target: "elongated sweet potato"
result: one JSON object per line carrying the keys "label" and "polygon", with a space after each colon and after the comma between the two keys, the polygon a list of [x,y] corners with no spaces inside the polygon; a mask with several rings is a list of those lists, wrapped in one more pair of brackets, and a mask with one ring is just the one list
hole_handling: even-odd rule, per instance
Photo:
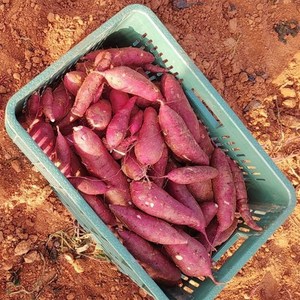
{"label": "elongated sweet potato", "polygon": [[236,205],[236,192],[231,171],[226,154],[219,148],[215,148],[211,158],[211,166],[217,168],[219,172],[218,176],[213,179],[212,180],[215,201],[218,205],[218,209],[217,216],[219,224],[218,232],[221,232],[225,230],[230,227],[233,222],[235,217]]}
{"label": "elongated sweet potato", "polygon": [[53,90],[53,109],[52,107],[53,114],[55,121],[59,121],[63,119],[69,112],[73,104],[73,100],[72,100],[70,95],[65,88],[62,82]]}
{"label": "elongated sweet potato", "polygon": [[218,206],[215,202],[211,201],[212,202],[206,202],[200,203],[200,206],[203,213],[204,217],[206,221],[206,226],[208,225],[215,216],[216,215],[218,210]]}
{"label": "elongated sweet potato", "polygon": [[73,129],[73,133],[74,147],[78,155],[80,156],[83,163],[89,172],[93,175],[103,180],[111,187],[105,195],[111,203],[124,205],[128,205],[130,198],[129,187],[125,175],[120,171],[120,166],[112,157],[108,152],[98,135],[88,128],[83,126],[78,126]]}
{"label": "elongated sweet potato", "polygon": [[207,155],[200,147],[187,127],[184,121],[180,116],[180,115],[167,105],[161,102],[158,118],[160,126],[164,135],[164,138],[166,143],[175,155],[186,161],[196,164],[203,165],[209,165],[209,159]]}
{"label": "elongated sweet potato", "polygon": [[55,118],[53,110],[53,104],[54,106],[53,100],[54,102],[53,92],[51,87],[47,87],[43,93],[41,97],[41,104],[43,112],[45,116],[50,122],[54,122],[55,120]]}
{"label": "elongated sweet potato", "polygon": [[200,122],[199,125],[199,138],[198,143],[205,153],[206,153],[210,158],[215,148],[214,146],[211,139],[205,126]]}
{"label": "elongated sweet potato", "polygon": [[104,99],[101,99],[101,100],[93,104],[86,110],[85,117],[90,127],[95,130],[105,130],[110,122],[112,117],[112,108],[110,102]]}
{"label": "elongated sweet potato", "polygon": [[110,93],[109,94],[109,99],[111,103],[113,113],[115,114],[128,102],[130,97],[129,96],[128,94],[122,91],[114,89],[111,89]]}
{"label": "elongated sweet potato", "polygon": [[194,238],[190,236],[182,230],[179,230],[180,234],[181,234],[187,239],[188,243],[181,245],[165,245],[164,247],[174,262],[181,271],[187,276],[200,277],[202,276],[211,278],[211,279],[215,284],[219,284],[215,279],[212,273],[212,267],[211,260],[205,247],[198,241]]}
{"label": "elongated sweet potato", "polygon": [[100,73],[95,71],[96,72],[91,72],[87,75],[79,89],[76,95],[75,101],[71,111],[75,116],[82,117],[85,113],[87,109],[90,105],[98,100],[101,94],[103,87],[103,77]]}
{"label": "elongated sweet potato", "polygon": [[74,96],[76,96],[78,91],[82,84],[86,76],[86,73],[81,71],[71,71],[67,73],[66,73],[63,79],[63,82],[66,89]]}
{"label": "elongated sweet potato", "polygon": [[113,149],[117,147],[124,139],[126,135],[128,129],[131,112],[133,108],[135,103],[136,97],[131,97],[128,101],[112,118],[106,129],[106,140],[107,144],[109,147],[109,149]]}
{"label": "elongated sweet potato", "polygon": [[112,61],[112,54],[108,51],[100,51],[96,57],[94,62],[95,70],[99,71],[103,71],[110,68]]}
{"label": "elongated sweet potato", "polygon": [[261,227],[257,225],[255,221],[252,218],[248,202],[247,190],[246,187],[242,172],[234,161],[229,158],[228,157],[229,166],[230,166],[236,191],[237,209],[247,226],[248,226],[252,229],[257,231],[261,231],[262,229]]}
{"label": "elongated sweet potato", "polygon": [[152,244],[136,234],[130,231],[126,230],[118,230],[118,235],[123,239],[123,244],[128,250],[142,265],[149,274],[156,282],[169,286],[178,285],[181,281],[181,273],[179,269],[175,265],[175,264],[164,255],[156,248]]}
{"label": "elongated sweet potato", "polygon": [[142,97],[148,100],[153,101],[162,100],[163,98],[160,92],[159,88],[156,87],[152,82],[136,71],[128,67],[124,66],[116,67],[99,73],[99,74],[103,75],[110,86],[115,89],[134,95]]}
{"label": "elongated sweet potato", "polygon": [[138,133],[142,126],[144,117],[144,113],[143,110],[138,109],[138,111],[132,115],[131,116],[129,123],[129,127],[128,129],[131,135],[134,135]]}
{"label": "elongated sweet potato", "polygon": [[41,99],[40,95],[36,92],[29,97],[26,103],[25,112],[25,119],[28,127],[29,126],[30,126],[33,121],[42,116],[43,111],[42,110]]}
{"label": "elongated sweet potato", "polygon": [[168,223],[162,220],[149,215],[137,209],[133,208],[129,206],[113,205],[109,205],[109,207],[116,217],[130,230],[134,232],[148,241],[160,244],[183,244],[187,243],[187,239],[182,236],[179,232]]}
{"label": "elongated sweet potato", "polygon": [[81,192],[88,195],[98,195],[108,193],[106,192],[110,189],[109,188],[103,181],[98,178],[91,176],[69,176],[68,179],[74,187],[80,191]]}
{"label": "elongated sweet potato", "polygon": [[196,182],[206,181],[215,178],[218,174],[218,170],[215,168],[208,166],[188,166],[186,167],[182,167],[176,168],[169,172],[166,176],[168,179],[179,184],[188,184]]}
{"label": "elongated sweet potato", "polygon": [[105,202],[100,196],[90,195],[82,193],[80,193],[82,196],[95,212],[106,225],[114,226],[118,223],[117,222],[115,217],[108,207],[108,206]]}
{"label": "elongated sweet potato", "polygon": [[135,154],[137,158],[142,164],[147,165],[152,165],[159,161],[163,151],[164,147],[164,140],[162,136],[160,127],[158,121],[158,116],[154,108],[149,107],[144,110],[144,120],[141,128],[138,134],[138,139],[135,145],[134,150]]}

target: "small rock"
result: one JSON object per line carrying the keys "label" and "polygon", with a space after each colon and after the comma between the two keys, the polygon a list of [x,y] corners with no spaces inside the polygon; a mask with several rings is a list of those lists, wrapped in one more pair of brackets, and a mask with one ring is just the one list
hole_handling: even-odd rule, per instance
{"label": "small rock", "polygon": [[146,297],[147,295],[147,293],[144,289],[140,288],[139,287],[139,291],[138,291],[140,296],[142,297]]}
{"label": "small rock", "polygon": [[233,18],[229,20],[229,30],[231,33],[235,33],[237,30],[237,18]]}
{"label": "small rock", "polygon": [[294,89],[285,87],[280,89],[280,93],[282,94],[283,98],[295,98],[296,96],[296,91]]}
{"label": "small rock", "polygon": [[11,162],[11,167],[18,173],[22,172],[21,171],[21,166],[19,161],[18,160],[14,160],[12,161]]}
{"label": "small rock", "polygon": [[256,7],[257,9],[258,10],[262,10],[263,9],[263,5],[264,4],[260,3],[259,4],[258,3]]}
{"label": "small rock", "polygon": [[55,21],[55,16],[51,11],[47,16],[47,20],[51,23]]}
{"label": "small rock", "polygon": [[76,294],[75,296],[75,294],[71,292],[72,293],[69,293],[66,297],[67,300],[71,300],[75,299]]}
{"label": "small rock", "polygon": [[241,72],[239,75],[239,81],[243,83],[244,82],[248,81],[248,74],[245,72]]}
{"label": "small rock", "polygon": [[32,251],[28,253],[24,256],[24,260],[26,264],[27,263],[29,264],[34,262],[40,260],[40,257],[38,252],[34,250],[35,251]]}
{"label": "small rock", "polygon": [[283,115],[285,116],[281,116],[280,120],[283,125],[292,129],[299,129],[300,127],[300,119],[294,116],[290,115]]}
{"label": "small rock", "polygon": [[225,46],[225,47],[229,49],[229,50],[235,47],[236,43],[236,40],[234,38],[230,37],[231,38],[227,38],[223,43]]}
{"label": "small rock", "polygon": [[297,105],[297,100],[292,98],[291,99],[287,99],[282,102],[282,105],[286,108],[295,108]]}
{"label": "small rock", "polygon": [[13,267],[13,263],[10,261],[6,261],[8,262],[3,262],[2,265],[2,269],[6,271],[8,271],[12,269]]}
{"label": "small rock", "polygon": [[19,256],[20,255],[26,254],[30,249],[31,245],[30,241],[24,240],[17,244],[17,245],[14,250],[15,254],[15,255]]}
{"label": "small rock", "polygon": [[39,57],[35,56],[33,57],[32,58],[32,62],[38,64],[42,61],[41,60]]}
{"label": "small rock", "polygon": [[4,94],[7,93],[7,89],[4,87],[6,86],[0,85],[0,94]]}
{"label": "small rock", "polygon": [[20,81],[21,77],[22,76],[18,73],[13,73],[13,78],[18,81]]}

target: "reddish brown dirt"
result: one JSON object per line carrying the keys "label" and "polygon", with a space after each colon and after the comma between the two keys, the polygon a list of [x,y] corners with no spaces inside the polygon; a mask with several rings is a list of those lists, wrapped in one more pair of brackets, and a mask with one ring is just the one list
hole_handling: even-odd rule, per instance
{"label": "reddish brown dirt", "polygon": [[[294,185],[299,201],[300,161],[299,111],[300,87],[300,35],[286,37],[286,44],[279,40],[273,26],[281,21],[300,20],[300,1],[286,0],[205,1],[201,4],[188,9],[174,10],[170,1],[163,0],[147,1],[122,1],[99,0],[89,1],[67,0],[42,1],[38,0],[0,0],[0,131],[0,245],[0,299],[150,299],[144,292],[106,260],[95,260],[95,249],[88,237],[79,232],[73,218],[54,195],[47,183],[12,142],[5,132],[3,119],[6,103],[15,92],[74,45],[125,6],[134,2],[144,4],[152,8],[182,46],[237,114],[277,165]],[[225,288],[217,299],[300,299],[299,287],[300,207],[298,203],[295,211]],[[72,243],[62,245],[62,241]]]}

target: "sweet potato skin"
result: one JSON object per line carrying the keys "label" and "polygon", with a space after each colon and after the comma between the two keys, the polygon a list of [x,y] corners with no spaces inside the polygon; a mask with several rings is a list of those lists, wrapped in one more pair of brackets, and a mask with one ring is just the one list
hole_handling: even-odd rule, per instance
{"label": "sweet potato skin", "polygon": [[210,180],[206,180],[208,181],[199,182],[195,182],[187,185],[187,187],[192,194],[198,202],[214,201],[214,197],[212,185],[212,181]]}
{"label": "sweet potato skin", "polygon": [[74,187],[80,191],[81,192],[88,195],[94,195],[105,194],[109,189],[109,188],[103,181],[98,178],[91,176],[69,176],[68,179]]}

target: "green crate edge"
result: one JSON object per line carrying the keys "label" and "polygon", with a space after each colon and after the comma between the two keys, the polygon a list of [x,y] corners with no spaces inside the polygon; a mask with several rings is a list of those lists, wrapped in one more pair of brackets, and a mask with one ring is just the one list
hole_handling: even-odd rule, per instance
{"label": "green crate edge", "polygon": [[[5,123],[6,129],[9,135],[21,150],[26,149],[33,154],[32,160],[36,157],[38,162],[40,159],[43,163],[38,163],[38,167],[45,177],[50,176],[54,177],[51,185],[57,193],[59,197],[67,208],[75,215],[83,211],[88,214],[92,225],[99,228],[103,236],[124,261],[128,261],[131,268],[134,273],[133,279],[142,287],[149,291],[156,299],[169,299],[136,262],[128,251],[124,248],[110,231],[83,200],[63,176],[25,132],[16,119],[15,114],[15,110],[19,100],[33,90],[33,87],[39,87],[41,83],[44,83],[44,79],[54,77],[61,64],[68,65],[74,61],[74,57],[80,57],[83,52],[90,50],[85,47],[85,41],[102,36],[112,28],[115,19],[120,19],[135,11],[146,14],[157,21],[160,26],[160,21],[152,11],[143,5],[138,5],[134,4],[126,7],[75,46],[58,60],[16,93],[8,102],[5,114]],[[253,239],[252,245],[247,251],[243,252],[236,262],[231,260],[226,273],[222,278],[229,281],[255,253],[258,249],[285,220],[292,212],[296,203],[295,191],[290,183],[271,160],[233,112],[226,103],[215,90],[201,72],[191,63],[188,63],[197,75],[199,79],[208,90],[218,101],[220,108],[225,110],[231,120],[239,126],[242,135],[246,136],[256,148],[272,170],[275,175],[282,181],[286,188],[289,198],[289,203],[284,212],[276,220],[272,225],[272,229],[268,227],[258,239]],[[212,299],[217,296],[224,286],[214,286],[207,280],[198,288],[204,292],[201,295],[201,299]],[[176,42],[170,33],[161,24],[163,33],[169,38],[172,43]],[[174,44],[183,57],[190,62],[190,59],[179,45]],[[71,194],[74,207],[70,207],[68,198]],[[125,274],[130,275],[131,271],[123,270]],[[97,237],[94,232],[94,236],[97,242],[101,242]],[[68,188],[61,188],[65,186]]]}

